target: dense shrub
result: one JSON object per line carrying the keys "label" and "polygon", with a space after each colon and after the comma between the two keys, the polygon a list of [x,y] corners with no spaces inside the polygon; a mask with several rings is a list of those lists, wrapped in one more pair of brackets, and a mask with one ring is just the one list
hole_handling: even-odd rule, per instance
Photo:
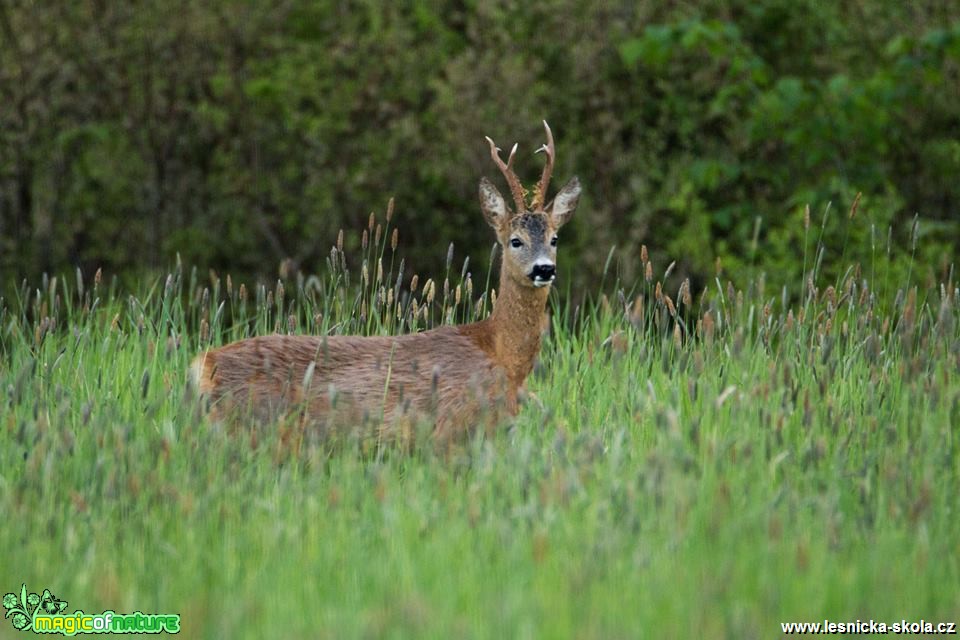
{"label": "dense shrub", "polygon": [[[677,260],[676,277],[690,276],[699,287],[712,281],[717,257],[727,277],[741,283],[764,270],[771,285],[799,281],[816,260],[803,218],[808,203],[818,229],[829,202],[825,251],[869,267],[889,251],[897,283],[909,269],[925,278],[947,265],[960,239],[955,206],[960,197],[960,16],[952,3],[933,0],[902,4],[805,0],[731,0],[701,3],[550,1],[546,2],[354,3],[295,0],[273,7],[228,0],[211,3],[172,2],[152,7],[78,0],[0,5],[0,281],[75,267],[131,272],[167,266],[178,252],[185,262],[273,278],[281,261],[313,272],[341,229],[359,230],[368,213],[394,195],[409,263],[426,272],[443,263],[449,239],[483,265],[491,242],[474,201],[478,176],[495,174],[483,143],[485,133],[505,145],[520,140],[519,168],[532,181],[538,172],[539,119],[549,119],[559,139],[558,181],[577,172],[588,192],[564,246],[564,274],[580,287],[592,283],[604,268],[611,244],[617,244],[621,277],[639,277],[639,247],[646,243],[658,266]],[[857,193],[863,194],[854,217],[849,213]],[[358,233],[347,233],[347,245],[360,243]]]}

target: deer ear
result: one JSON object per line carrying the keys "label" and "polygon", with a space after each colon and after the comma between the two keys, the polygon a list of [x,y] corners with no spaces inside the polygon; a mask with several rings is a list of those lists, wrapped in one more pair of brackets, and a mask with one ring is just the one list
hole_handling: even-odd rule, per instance
{"label": "deer ear", "polygon": [[572,215],[577,206],[581,192],[580,184],[577,177],[573,177],[567,183],[557,194],[550,207],[550,213],[556,228],[560,227],[567,223]]}
{"label": "deer ear", "polygon": [[509,213],[504,199],[498,190],[486,177],[480,179],[479,190],[481,209],[484,216],[489,225],[498,231],[509,218]]}

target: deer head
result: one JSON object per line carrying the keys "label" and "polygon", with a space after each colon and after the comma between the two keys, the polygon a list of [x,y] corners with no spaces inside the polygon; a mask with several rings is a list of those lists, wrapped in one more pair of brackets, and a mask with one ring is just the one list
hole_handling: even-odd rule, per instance
{"label": "deer head", "polygon": [[549,205],[545,203],[555,157],[555,149],[551,130],[544,120],[547,141],[537,152],[545,152],[546,161],[540,181],[535,187],[530,205],[526,203],[526,192],[512,168],[518,145],[513,146],[506,163],[500,157],[499,150],[493,140],[487,137],[492,158],[508,183],[514,202],[514,210],[511,211],[502,195],[488,179],[482,177],[479,187],[481,208],[486,220],[496,232],[498,241],[503,250],[503,260],[501,268],[506,276],[519,285],[527,287],[547,287],[556,279],[556,250],[558,230],[570,219],[577,205],[581,190],[578,178],[573,176]]}

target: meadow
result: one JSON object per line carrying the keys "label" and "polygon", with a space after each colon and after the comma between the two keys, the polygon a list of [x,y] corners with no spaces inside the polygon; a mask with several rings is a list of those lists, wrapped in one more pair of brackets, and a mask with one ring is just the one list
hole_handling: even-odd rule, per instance
{"label": "meadow", "polygon": [[[740,290],[719,273],[700,288],[642,257],[640,282],[620,282],[615,250],[595,291],[581,299],[560,287],[551,296],[552,326],[529,386],[534,395],[513,423],[490,435],[479,434],[451,450],[435,451],[425,434],[410,448],[358,438],[327,441],[288,421],[268,428],[210,423],[186,382],[187,364],[200,349],[263,332],[397,333],[488,314],[491,282],[472,282],[470,264],[454,265],[452,247],[443,276],[411,278],[388,217],[363,230],[362,254],[345,256],[341,237],[315,276],[292,274],[272,285],[244,284],[176,264],[167,275],[129,289],[102,272],[66,274],[8,288],[0,310],[0,592],[49,589],[69,604],[69,610],[181,614],[184,638],[516,637],[520,638],[779,637],[783,621],[960,621],[960,299],[952,270],[914,266],[904,279],[885,267],[890,249],[876,239],[870,264],[852,264],[838,279],[825,278],[823,262],[845,260],[822,252],[816,228],[804,231],[804,279],[783,290],[767,290],[761,270]],[[0,637],[21,637],[8,620],[0,621]]]}

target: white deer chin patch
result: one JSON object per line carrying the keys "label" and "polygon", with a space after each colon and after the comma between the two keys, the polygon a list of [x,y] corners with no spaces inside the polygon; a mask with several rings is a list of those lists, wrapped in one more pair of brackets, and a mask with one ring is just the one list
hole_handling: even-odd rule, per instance
{"label": "white deer chin patch", "polygon": [[539,276],[535,277],[532,281],[534,286],[538,288],[548,286],[553,283],[556,278],[555,274],[549,278],[545,279]]}

